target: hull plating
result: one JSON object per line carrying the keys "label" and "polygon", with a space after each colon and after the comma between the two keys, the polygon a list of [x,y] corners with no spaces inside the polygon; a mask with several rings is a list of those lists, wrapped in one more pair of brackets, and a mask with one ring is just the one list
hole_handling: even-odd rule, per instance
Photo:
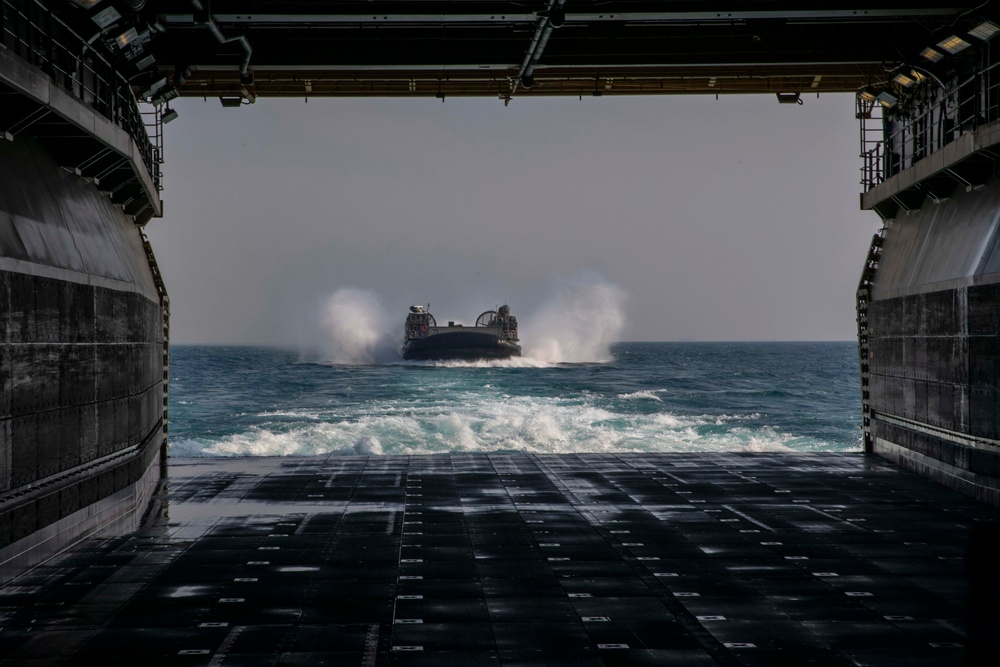
{"label": "hull plating", "polygon": [[92,185],[61,168],[39,145],[20,137],[16,142],[0,141],[0,273],[0,580],[7,580],[91,533],[132,524],[145,513],[156,485],[164,455],[164,315],[139,232],[133,221]]}

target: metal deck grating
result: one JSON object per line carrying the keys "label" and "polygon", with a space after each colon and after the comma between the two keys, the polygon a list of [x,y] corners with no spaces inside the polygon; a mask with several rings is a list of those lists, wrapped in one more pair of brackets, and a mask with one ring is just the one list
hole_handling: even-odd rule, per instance
{"label": "metal deck grating", "polygon": [[0,665],[111,662],[207,665],[339,664],[350,665],[715,665],[966,664],[966,544],[974,521],[1000,519],[1000,513],[880,460],[858,454],[480,455],[414,457],[173,461],[169,520],[130,536],[90,540],[0,590]]}

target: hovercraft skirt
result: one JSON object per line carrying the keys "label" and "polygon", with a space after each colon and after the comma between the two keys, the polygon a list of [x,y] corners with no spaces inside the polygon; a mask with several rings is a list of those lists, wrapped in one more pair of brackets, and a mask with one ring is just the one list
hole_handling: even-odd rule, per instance
{"label": "hovercraft skirt", "polygon": [[439,333],[422,338],[408,340],[402,349],[402,355],[405,360],[458,360],[503,359],[521,356],[520,346],[508,341],[501,340],[496,335],[469,331]]}

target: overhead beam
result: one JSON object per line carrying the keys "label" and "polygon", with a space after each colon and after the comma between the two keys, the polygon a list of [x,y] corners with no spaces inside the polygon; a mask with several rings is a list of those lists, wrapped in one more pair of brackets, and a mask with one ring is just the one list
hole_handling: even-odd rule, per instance
{"label": "overhead beam", "polygon": [[[567,12],[565,18],[566,23],[696,23],[730,23],[736,21],[780,19],[790,23],[825,21],[852,21],[897,20],[902,17],[958,16],[964,8],[943,6],[938,8],[912,7],[861,9],[772,10],[737,11],[609,12]],[[214,21],[221,24],[245,24],[259,26],[308,25],[423,24],[458,25],[494,24],[535,24],[539,19],[535,13],[505,13],[493,11],[480,13],[357,13],[301,14],[279,13],[213,14]],[[193,13],[162,14],[160,20],[166,25],[191,25],[197,22]]]}
{"label": "overhead beam", "polygon": [[[530,89],[522,89],[518,95],[545,96],[695,94],[772,94],[778,92],[824,93],[853,92],[880,74],[880,66],[839,66],[822,65],[772,67],[765,70],[757,67],[699,68],[556,68],[540,67],[534,71],[535,85]],[[254,90],[257,97],[332,97],[393,95],[407,97],[465,96],[503,96],[510,91],[516,70],[499,67],[493,70],[332,70],[290,71],[257,67],[255,71]],[[183,97],[214,97],[239,95],[242,82],[236,70],[199,70],[191,73],[179,90]]]}

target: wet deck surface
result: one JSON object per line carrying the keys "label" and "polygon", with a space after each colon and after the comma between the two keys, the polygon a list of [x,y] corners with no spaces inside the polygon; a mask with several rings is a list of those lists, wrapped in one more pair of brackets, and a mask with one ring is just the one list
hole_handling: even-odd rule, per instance
{"label": "wet deck surface", "polygon": [[315,665],[503,665],[963,665],[967,654],[965,550],[973,521],[1000,519],[1000,512],[881,461],[858,454],[469,455],[421,457],[172,461],[170,520],[134,535],[91,540],[0,590],[0,665],[66,664]]}

